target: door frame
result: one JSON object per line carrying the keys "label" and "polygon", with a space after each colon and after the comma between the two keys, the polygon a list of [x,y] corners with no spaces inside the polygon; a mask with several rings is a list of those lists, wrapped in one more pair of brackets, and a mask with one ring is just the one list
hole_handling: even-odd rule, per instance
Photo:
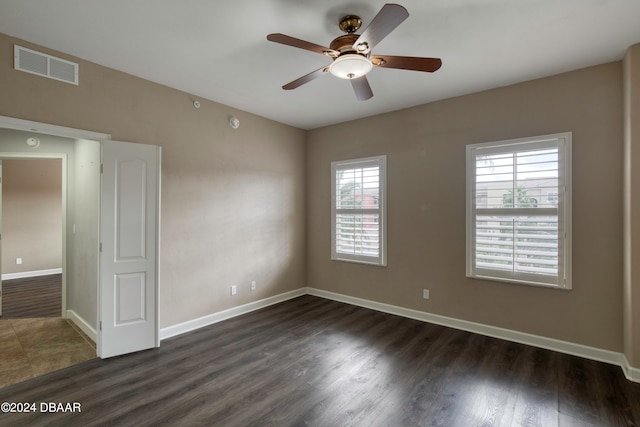
{"label": "door frame", "polygon": [[[29,132],[41,133],[46,135],[59,136],[65,138],[90,140],[98,142],[102,145],[107,141],[111,141],[111,135],[103,133],[67,127],[4,116],[0,116],[0,128],[4,128]],[[155,337],[156,347],[160,347],[160,213],[160,183],[161,177],[159,172],[158,177],[158,196],[156,231],[157,235],[156,248],[156,276],[155,285],[156,291],[155,306]],[[66,223],[67,219],[66,208],[66,186],[67,164],[65,156],[63,173],[64,181],[64,188],[63,192],[65,201],[63,215],[63,272],[66,271],[66,255],[67,247],[66,242],[67,230]],[[101,285],[101,270],[98,264],[97,314],[96,325],[97,348],[101,339],[100,326],[102,319],[101,308],[102,304],[101,297],[102,292]],[[63,310],[66,315],[66,296],[64,296]],[[97,357],[102,357],[99,351]],[[100,230],[101,236],[104,230]],[[100,263],[100,256],[97,261]]]}
{"label": "door frame", "polygon": [[42,159],[61,160],[61,178],[62,182],[61,193],[62,210],[61,227],[62,240],[61,257],[62,270],[61,289],[62,294],[61,309],[61,317],[66,319],[66,288],[67,266],[67,193],[67,153],[40,153],[18,152],[4,152],[0,151],[0,160],[35,160]]}
{"label": "door frame", "polygon": [[[111,135],[107,134],[44,123],[4,116],[0,116],[0,128],[10,129],[56,136],[75,139],[83,139],[92,140],[100,142],[111,139]],[[68,173],[67,164],[67,157],[65,153],[37,153],[27,152],[23,153],[3,152],[0,157],[18,159],[36,159],[49,158],[62,159],[62,261],[62,309],[61,318],[67,318],[66,307],[66,285],[67,263],[67,177]],[[99,325],[100,319],[96,319],[96,325]],[[98,291],[98,304],[100,304],[99,297]]]}

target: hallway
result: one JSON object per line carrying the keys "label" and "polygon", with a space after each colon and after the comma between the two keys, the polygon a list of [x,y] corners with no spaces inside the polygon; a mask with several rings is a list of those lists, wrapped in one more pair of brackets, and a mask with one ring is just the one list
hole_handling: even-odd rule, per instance
{"label": "hallway", "polygon": [[96,357],[95,343],[67,319],[49,317],[51,318],[28,318],[0,320],[0,388],[42,375],[46,373],[67,367]]}

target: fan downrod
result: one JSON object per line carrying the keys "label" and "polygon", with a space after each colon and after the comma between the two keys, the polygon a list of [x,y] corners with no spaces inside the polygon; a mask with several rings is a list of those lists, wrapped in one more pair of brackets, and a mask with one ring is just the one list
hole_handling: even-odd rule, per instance
{"label": "fan downrod", "polygon": [[362,22],[361,18],[355,15],[347,15],[342,18],[339,23],[339,28],[344,32],[348,34],[352,34],[356,32],[361,26]]}

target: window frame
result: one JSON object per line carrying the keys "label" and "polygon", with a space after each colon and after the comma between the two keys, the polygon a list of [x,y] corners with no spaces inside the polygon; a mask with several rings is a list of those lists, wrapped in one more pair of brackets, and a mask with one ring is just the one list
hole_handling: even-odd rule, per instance
{"label": "window frame", "polygon": [[[472,278],[568,290],[572,289],[571,272],[571,175],[571,132],[466,145],[466,276]],[[556,281],[550,280],[553,276],[541,274],[504,271],[499,269],[480,268],[475,265],[476,251],[476,219],[481,213],[499,215],[502,210],[506,215],[509,209],[514,217],[531,214],[543,216],[557,216],[558,226],[558,273]],[[476,207],[476,161],[478,153],[489,155],[493,154],[525,152],[547,147],[558,147],[558,191],[556,208],[504,208],[483,209]]]}
{"label": "window frame", "polygon": [[[335,161],[331,162],[331,260],[344,261],[379,266],[386,266],[387,260],[386,239],[386,198],[387,184],[386,155],[379,155],[370,157]],[[336,221],[338,213],[344,213],[350,211],[347,209],[338,209],[336,205],[336,186],[337,172],[341,170],[358,169],[367,168],[365,167],[377,166],[379,169],[379,194],[377,208],[357,209],[364,215],[367,213],[378,213],[379,240],[377,256],[358,255],[338,252],[336,246],[337,242],[336,235]]]}

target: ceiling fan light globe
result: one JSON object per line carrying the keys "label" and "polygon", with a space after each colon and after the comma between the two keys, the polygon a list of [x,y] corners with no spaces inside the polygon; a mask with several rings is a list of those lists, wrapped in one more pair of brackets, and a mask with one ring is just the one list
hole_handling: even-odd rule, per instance
{"label": "ceiling fan light globe", "polygon": [[353,79],[361,77],[367,74],[372,69],[373,65],[369,59],[359,54],[345,54],[335,59],[333,63],[329,67],[330,73],[337,77],[344,79]]}

